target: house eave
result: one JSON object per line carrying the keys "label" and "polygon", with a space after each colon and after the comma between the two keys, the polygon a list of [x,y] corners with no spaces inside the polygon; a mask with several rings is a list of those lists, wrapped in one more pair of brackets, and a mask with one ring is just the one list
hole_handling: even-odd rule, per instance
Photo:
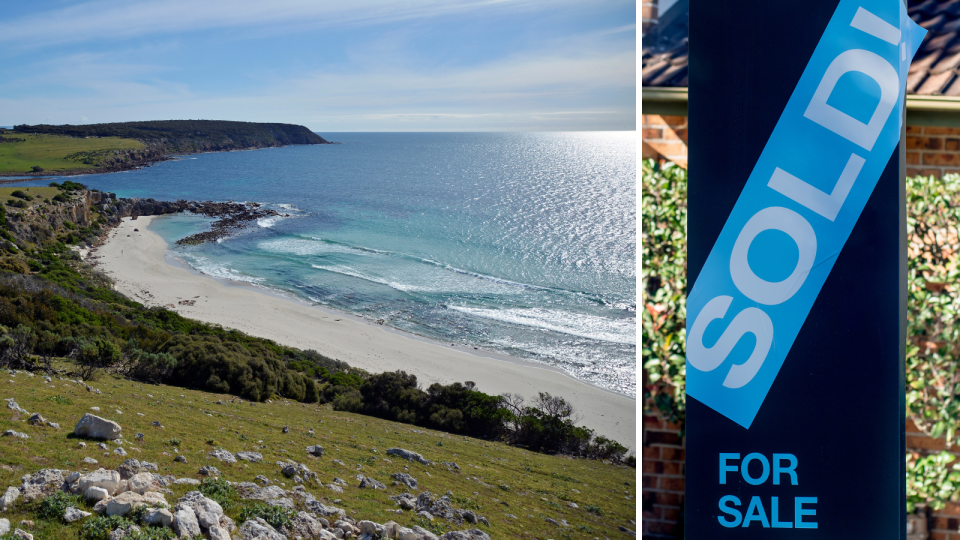
{"label": "house eave", "polygon": [[[908,95],[906,99],[908,125],[926,125],[948,127],[960,127],[960,97],[921,95]],[[642,87],[641,91],[642,103],[642,114],[651,114],[669,116],[688,116],[688,89],[684,87]]]}

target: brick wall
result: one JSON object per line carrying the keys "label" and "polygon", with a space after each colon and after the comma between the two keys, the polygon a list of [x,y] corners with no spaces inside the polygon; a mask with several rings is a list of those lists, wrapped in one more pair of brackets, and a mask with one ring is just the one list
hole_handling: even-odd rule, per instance
{"label": "brick wall", "polygon": [[682,538],[682,505],[685,487],[684,472],[684,440],[680,435],[679,426],[663,421],[659,415],[647,413],[644,417],[642,459],[643,488],[642,499],[642,538]]}
{"label": "brick wall", "polygon": [[643,0],[641,4],[641,12],[642,34],[645,34],[648,28],[656,25],[658,20],[658,11],[657,0]]}
{"label": "brick wall", "polygon": [[907,134],[906,171],[907,176],[914,176],[919,175],[941,177],[945,174],[954,173],[960,173],[960,128],[951,128],[928,126],[908,126],[906,130]]}
{"label": "brick wall", "polygon": [[[685,485],[684,475],[685,441],[680,435],[679,426],[665,422],[657,413],[644,414],[642,461],[643,484],[642,489],[642,537],[651,539],[658,538],[683,538],[682,515]],[[926,523],[910,523],[911,532],[918,533],[908,538],[924,539],[924,529],[928,540],[960,540],[960,503],[948,503],[943,509],[936,511],[929,509],[920,509],[917,516],[909,519]],[[928,437],[919,430],[914,423],[907,420],[907,451],[916,455],[926,455],[946,450],[960,458],[960,446],[947,447],[944,438],[935,439]]]}
{"label": "brick wall", "polygon": [[642,158],[662,159],[672,161],[685,168],[687,164],[687,117],[680,116],[642,115]]}

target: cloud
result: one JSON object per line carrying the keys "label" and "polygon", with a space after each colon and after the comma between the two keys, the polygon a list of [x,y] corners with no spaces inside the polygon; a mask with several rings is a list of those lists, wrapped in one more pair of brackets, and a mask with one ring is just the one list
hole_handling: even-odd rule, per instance
{"label": "cloud", "polygon": [[167,33],[177,33],[224,28],[276,26],[276,31],[350,25],[368,25],[451,16],[462,16],[481,11],[486,15],[532,9],[547,2],[543,0],[424,0],[413,2],[398,2],[394,0],[352,0],[348,2],[320,2],[312,0],[274,0],[267,2],[256,0],[168,0],[156,2],[121,2],[100,0],[39,13],[0,23],[0,43],[7,43],[14,47],[35,47],[90,40],[111,40]]}

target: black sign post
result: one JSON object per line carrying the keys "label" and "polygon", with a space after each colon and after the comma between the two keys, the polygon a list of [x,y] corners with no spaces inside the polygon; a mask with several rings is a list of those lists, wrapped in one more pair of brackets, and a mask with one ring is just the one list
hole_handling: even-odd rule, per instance
{"label": "black sign post", "polygon": [[[895,139],[881,133],[872,145],[819,112],[832,108],[846,112],[868,136],[886,105],[885,65],[837,60],[847,49],[868,50],[902,76],[917,47],[904,37],[910,31],[898,19],[899,0],[866,0],[853,7],[847,0],[789,2],[690,0],[688,303],[688,344],[688,379],[685,535],[687,539],[892,539],[905,538],[905,401],[906,227],[902,104],[879,120]],[[747,209],[739,222],[736,213],[753,198],[778,211]],[[759,404],[725,409],[751,389]],[[750,278],[739,277],[738,256],[752,267]],[[768,375],[774,352],[782,355],[782,365]],[[725,328],[734,336],[725,356],[722,344]],[[784,330],[790,317],[797,319],[795,337]],[[789,188],[793,178],[816,189]],[[845,200],[840,195],[845,181],[853,186]],[[753,282],[780,287],[750,289]],[[831,68],[842,75],[830,83]],[[735,333],[737,312],[744,317]],[[722,232],[737,240],[725,244]],[[833,43],[831,32],[845,32]],[[810,265],[803,259],[812,248]],[[751,193],[747,181],[758,183]],[[828,248],[832,240],[843,249]]]}

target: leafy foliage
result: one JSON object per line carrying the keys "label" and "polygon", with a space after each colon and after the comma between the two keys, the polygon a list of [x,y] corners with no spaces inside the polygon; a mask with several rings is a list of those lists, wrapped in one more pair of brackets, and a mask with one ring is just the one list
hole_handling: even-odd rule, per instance
{"label": "leafy foliage", "polygon": [[295,512],[291,511],[279,506],[269,506],[262,503],[242,509],[240,515],[240,520],[244,522],[251,519],[261,518],[276,529],[279,529],[289,523]]}
{"label": "leafy foliage", "polygon": [[60,491],[58,491],[53,494],[42,499],[39,505],[37,514],[40,518],[50,520],[62,520],[65,510],[69,507],[80,508],[82,505],[82,498],[78,495],[73,495]]}
{"label": "leafy foliage", "polygon": [[199,487],[199,491],[212,500],[216,502],[225,510],[229,510],[237,499],[238,495],[234,487],[224,479],[220,478],[205,478]]}
{"label": "leafy foliage", "polygon": [[135,524],[131,521],[121,516],[97,516],[85,521],[81,527],[79,533],[80,540],[109,540],[110,534],[114,529],[121,527],[128,527]]}
{"label": "leafy foliage", "polygon": [[[960,308],[960,175],[948,175],[943,178],[917,177],[907,179],[908,280],[907,284],[906,403],[908,416],[925,433],[933,437],[945,437],[949,445],[960,444],[960,369],[960,323],[957,318]],[[686,208],[686,171],[669,164],[662,168],[652,161],[644,161],[642,169],[642,201],[644,305],[643,316],[643,364],[646,377],[644,397],[669,419],[682,424],[684,418],[685,366]],[[945,453],[934,455],[908,455],[907,489],[909,510],[921,503],[937,509],[960,496],[960,471],[953,470],[951,454]]]}
{"label": "leafy foliage", "polygon": [[644,388],[645,401],[652,400],[656,406],[670,421],[682,423],[685,411],[686,362],[685,358],[686,292],[686,255],[687,185],[686,170],[671,164],[661,167],[654,160],[645,160],[642,165],[641,195],[642,207],[642,275],[644,290],[642,316],[642,362],[646,377]]}

